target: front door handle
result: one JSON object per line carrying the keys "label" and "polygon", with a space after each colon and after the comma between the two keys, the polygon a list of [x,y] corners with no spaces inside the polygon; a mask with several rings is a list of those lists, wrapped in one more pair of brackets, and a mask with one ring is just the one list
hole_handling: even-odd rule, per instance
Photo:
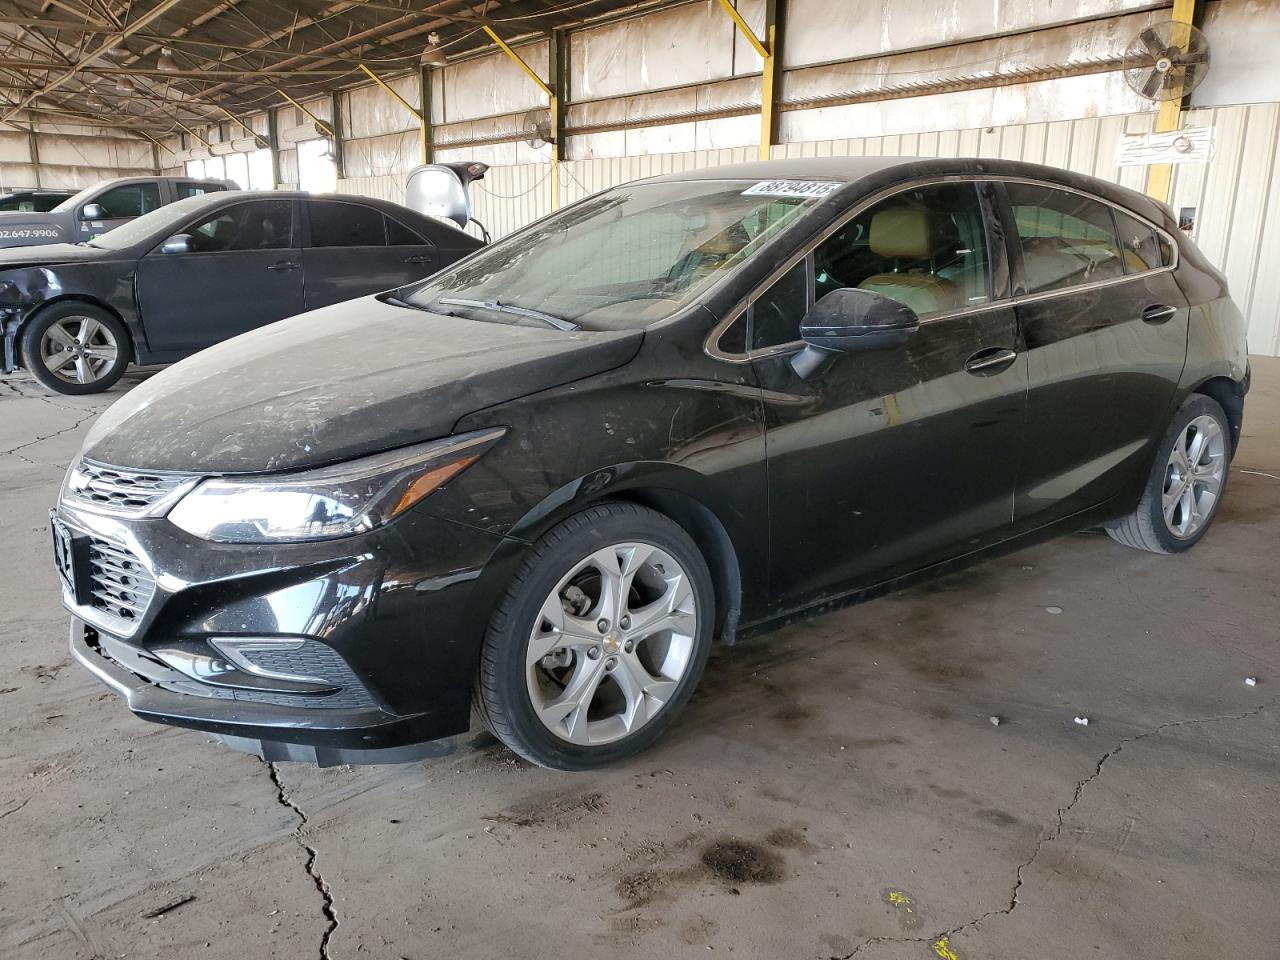
{"label": "front door handle", "polygon": [[1010,348],[993,347],[979,351],[971,356],[965,363],[965,371],[978,376],[990,376],[1001,372],[1009,367],[1017,359],[1018,353]]}
{"label": "front door handle", "polygon": [[433,258],[425,255],[421,255],[419,256],[411,256],[404,259],[404,263],[423,264],[432,262]]}
{"label": "front door handle", "polygon": [[268,270],[275,271],[280,271],[297,269],[300,265],[296,262],[292,261],[279,261],[267,267]]}
{"label": "front door handle", "polygon": [[1163,324],[1175,316],[1177,312],[1177,307],[1164,304],[1152,304],[1143,309],[1141,316],[1143,321],[1150,324]]}

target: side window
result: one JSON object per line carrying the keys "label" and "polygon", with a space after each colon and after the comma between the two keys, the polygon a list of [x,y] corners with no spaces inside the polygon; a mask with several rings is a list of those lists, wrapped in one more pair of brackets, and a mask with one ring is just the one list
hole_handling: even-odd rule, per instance
{"label": "side window", "polygon": [[1007,188],[1020,238],[1027,292],[1033,293],[1056,290],[1087,283],[1124,276],[1124,259],[1117,241],[1110,206],[1090,198],[1045,186],[1010,183]]}
{"label": "side window", "polygon": [[289,247],[292,233],[292,200],[265,200],[239,203],[218,211],[184,231],[192,236],[192,252],[218,252],[280,249]]}
{"label": "side window", "polygon": [[1123,254],[1126,273],[1133,274],[1140,273],[1160,268],[1164,262],[1163,253],[1155,231],[1149,225],[1118,211],[1114,212],[1121,247]]}
{"label": "side window", "polygon": [[206,185],[191,183],[180,183],[176,185],[176,191],[178,199],[184,199],[190,197],[203,195],[210,191]]}
{"label": "side window", "polygon": [[752,309],[751,338],[751,349],[758,349],[799,340],[799,325],[808,308],[809,283],[806,257],[790,269],[754,302]]}
{"label": "side window", "polygon": [[134,183],[120,186],[109,190],[93,201],[102,206],[106,219],[137,217],[161,207],[158,184],[152,183]]}
{"label": "side window", "polygon": [[378,211],[360,204],[337,201],[313,200],[308,202],[311,224],[311,247],[324,247],[386,246],[386,239],[382,214]]}
{"label": "side window", "polygon": [[384,217],[386,226],[387,243],[392,246],[413,245],[431,245],[429,241],[391,217]]}
{"label": "side window", "polygon": [[991,299],[989,262],[982,210],[974,183],[951,183],[918,188],[894,195],[862,213],[814,250],[815,302],[831,290],[853,287],[869,290],[903,303],[923,317],[985,303]]}

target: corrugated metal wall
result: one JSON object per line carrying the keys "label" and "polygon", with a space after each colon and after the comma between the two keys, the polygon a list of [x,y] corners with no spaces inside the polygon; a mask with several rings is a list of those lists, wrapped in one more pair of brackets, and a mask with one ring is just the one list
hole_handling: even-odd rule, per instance
{"label": "corrugated metal wall", "polygon": [[[1234,297],[1249,319],[1250,349],[1259,354],[1280,356],[1280,270],[1272,266],[1280,262],[1280,104],[1270,103],[1190,111],[1186,124],[1215,127],[1215,152],[1209,163],[1176,165],[1171,206],[1196,208],[1195,239],[1203,251],[1228,275]],[[1121,135],[1152,130],[1154,114],[1142,114],[927,133],[791,143],[774,147],[774,158],[816,156],[976,156],[1023,160],[1057,166],[1143,189],[1147,168],[1115,164]],[[718,150],[571,161],[561,163],[561,203],[566,204],[610,186],[657,174],[754,160],[753,147]],[[496,239],[550,212],[550,168],[546,163],[491,168],[475,191],[475,211]],[[339,189],[403,202],[403,177],[378,177],[341,181]]]}

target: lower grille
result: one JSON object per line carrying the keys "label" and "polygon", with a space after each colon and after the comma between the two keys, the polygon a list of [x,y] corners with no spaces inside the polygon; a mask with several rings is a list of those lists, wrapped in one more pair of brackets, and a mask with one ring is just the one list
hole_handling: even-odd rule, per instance
{"label": "lower grille", "polygon": [[97,537],[91,537],[89,546],[90,586],[91,599],[90,605],[125,623],[134,624],[143,616],[155,592],[155,581],[137,557],[125,546]]}

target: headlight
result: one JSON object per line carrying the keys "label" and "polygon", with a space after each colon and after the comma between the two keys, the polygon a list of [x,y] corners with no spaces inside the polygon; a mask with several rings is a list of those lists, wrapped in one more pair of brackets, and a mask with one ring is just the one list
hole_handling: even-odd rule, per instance
{"label": "headlight", "polygon": [[169,520],[185,531],[201,539],[224,542],[261,543],[329,539],[368,531],[395,518],[472,464],[499,441],[507,429],[497,428],[461,435],[314,470],[289,474],[214,478],[203,481],[169,512]]}

